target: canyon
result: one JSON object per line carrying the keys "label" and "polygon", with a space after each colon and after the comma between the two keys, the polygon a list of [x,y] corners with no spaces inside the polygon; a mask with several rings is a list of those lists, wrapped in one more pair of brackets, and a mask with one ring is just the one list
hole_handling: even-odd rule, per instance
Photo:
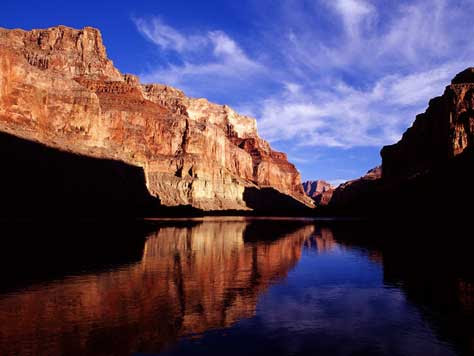
{"label": "canyon", "polygon": [[[284,153],[275,151],[258,135],[256,119],[236,113],[230,106],[211,103],[207,99],[187,97],[182,91],[163,84],[141,84],[137,76],[120,73],[107,56],[100,31],[89,26],[79,30],[63,26],[40,30],[0,29],[0,143],[5,172],[0,179],[4,203],[0,211],[1,216],[39,215],[44,214],[154,216],[169,208],[178,211],[230,211],[278,214],[384,215],[418,210],[427,212],[439,207],[459,205],[474,194],[471,188],[474,138],[474,68],[469,68],[458,74],[440,97],[431,100],[425,113],[419,115],[400,141],[381,150],[382,164],[358,179],[347,182],[335,188],[323,181],[301,182],[300,174]],[[441,186],[450,187],[449,193],[440,193]]]}
{"label": "canyon", "polygon": [[[232,210],[246,211],[289,207],[302,210],[312,208],[314,203],[304,193],[299,172],[287,159],[286,154],[273,150],[267,142],[258,136],[255,119],[237,113],[226,105],[213,104],[207,100],[187,97],[182,91],[162,84],[141,84],[137,76],[119,73],[108,57],[99,30],[89,27],[78,30],[63,26],[39,30],[0,29],[0,139],[5,147],[13,140],[19,152],[28,152],[30,143],[47,147],[56,160],[51,161],[45,156],[35,157],[36,161],[45,161],[42,167],[30,172],[25,168],[34,163],[25,155],[7,167],[9,191],[45,191],[38,198],[47,200],[47,196],[70,196],[72,199],[58,199],[50,205],[74,206],[75,193],[89,190],[80,183],[102,173],[116,190],[106,189],[127,207],[137,206],[136,215],[154,214],[156,207],[188,207],[205,211]],[[61,185],[63,190],[47,185],[49,191],[30,178],[32,174],[41,176],[41,181],[47,182],[62,176],[73,177],[74,184],[69,185],[67,180]],[[65,174],[60,168],[75,160],[79,155],[84,162],[81,169],[70,168]],[[94,174],[94,166],[102,166],[99,159],[115,166],[115,170]],[[114,182],[117,171],[119,176],[136,176],[130,189],[122,178],[122,184]],[[15,185],[18,169],[25,175],[20,180],[22,184]],[[17,203],[26,207],[32,200],[24,193],[26,201]],[[114,205],[113,201],[102,208],[103,212]],[[94,197],[90,196],[89,205],[93,206]],[[132,203],[128,204],[129,196],[133,196]],[[74,213],[85,212],[82,207]],[[76,204],[86,206],[87,202]]]}

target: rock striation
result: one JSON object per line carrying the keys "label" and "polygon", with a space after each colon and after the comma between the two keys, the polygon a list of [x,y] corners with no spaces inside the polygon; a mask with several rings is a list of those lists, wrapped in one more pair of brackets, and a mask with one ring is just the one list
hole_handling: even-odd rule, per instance
{"label": "rock striation", "polygon": [[251,209],[245,200],[246,192],[250,189],[254,192],[270,188],[275,192],[290,198],[302,206],[311,207],[313,202],[304,194],[299,173],[284,153],[274,151],[267,142],[258,136],[255,119],[238,114],[229,107],[211,103],[205,99],[189,98],[180,90],[162,84],[141,84],[136,76],[119,72],[107,57],[100,32],[90,26],[80,30],[62,26],[32,31],[0,29],[0,131],[56,149],[94,158],[120,161],[143,170],[147,191],[165,206],[191,206],[202,210]]}

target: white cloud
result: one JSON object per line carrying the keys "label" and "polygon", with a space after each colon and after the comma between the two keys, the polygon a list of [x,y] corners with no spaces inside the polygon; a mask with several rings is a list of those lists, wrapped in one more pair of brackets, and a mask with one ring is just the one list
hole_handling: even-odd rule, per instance
{"label": "white cloud", "polygon": [[300,93],[302,89],[301,85],[297,84],[298,83],[289,82],[285,82],[284,84],[285,88],[288,92],[292,94],[296,94]]}
{"label": "white cloud", "polygon": [[[282,81],[280,93],[266,98],[256,105],[260,133],[271,141],[292,141],[303,146],[318,146],[350,148],[360,146],[380,146],[396,142],[414,119],[417,113],[424,111],[430,98],[440,95],[455,74],[474,63],[474,49],[469,41],[474,33],[474,27],[464,25],[469,22],[469,10],[474,10],[474,4],[462,0],[448,5],[445,0],[399,2],[390,4],[364,0],[321,0],[313,13],[303,9],[294,8],[298,20],[306,26],[299,26],[294,15],[286,22],[288,30],[280,40],[286,44],[285,55],[288,70],[286,80]],[[338,22],[330,21],[325,25],[331,27],[322,32],[318,28],[318,24],[308,25],[321,9],[321,4],[332,10],[334,18],[340,20],[341,31],[337,31]]]}
{"label": "white cloud", "polygon": [[158,19],[134,20],[140,32],[163,51],[178,54],[179,61],[165,64],[142,75],[143,80],[163,82],[179,87],[199,96],[208,94],[209,87],[217,87],[235,102],[238,95],[233,94],[236,86],[251,94],[251,100],[237,102],[238,108],[257,117],[260,134],[271,141],[288,141],[294,146],[315,146],[348,148],[364,146],[378,147],[395,142],[414,119],[416,113],[424,111],[431,97],[442,94],[444,87],[457,72],[474,63],[474,48],[471,44],[474,28],[470,24],[474,3],[470,1],[425,0],[386,2],[371,0],[318,0],[312,10],[300,2],[283,1],[283,9],[273,8],[271,21],[250,40],[259,43],[260,56],[249,56],[240,44],[223,31],[198,31],[190,34],[173,28]]}
{"label": "white cloud", "polygon": [[[462,0],[450,2],[443,0],[423,0],[391,2],[383,2],[364,0],[321,0],[315,2],[314,11],[309,11],[305,8],[294,6],[294,12],[298,13],[298,19],[305,26],[299,26],[294,14],[283,29],[284,34],[279,40],[285,42],[288,62],[294,66],[294,74],[301,73],[300,69],[304,68],[301,77],[307,76],[309,71],[318,76],[324,71],[328,72],[341,71],[352,74],[367,73],[371,76],[386,75],[388,71],[397,71],[407,73],[413,70],[420,71],[436,65],[441,65],[450,60],[472,59],[474,52],[470,39],[474,33],[474,27],[470,26],[470,14],[474,9],[474,2]],[[316,22],[317,14],[329,8],[326,18],[330,27],[320,30]]]}
{"label": "white cloud", "polygon": [[186,35],[179,32],[173,28],[167,25],[158,17],[154,17],[148,20],[141,18],[135,18],[133,19],[138,30],[149,40],[164,50],[171,50],[182,53],[198,50],[202,47],[206,46],[208,39],[206,36],[198,35]]}
{"label": "white cloud", "polygon": [[332,179],[334,180],[330,180],[327,182],[333,186],[333,187],[337,187],[342,184],[347,182],[347,179]]}
{"label": "white cloud", "polygon": [[299,157],[293,155],[289,155],[288,157],[289,161],[300,164],[306,164],[310,163],[314,161],[314,157],[311,158],[313,159],[310,159]]}
{"label": "white cloud", "polygon": [[352,39],[357,38],[360,34],[361,26],[370,24],[375,12],[374,7],[369,3],[363,0],[331,0],[326,3],[336,10],[342,18],[346,32]]}
{"label": "white cloud", "polygon": [[263,101],[259,115],[259,130],[263,136],[274,142],[293,140],[303,146],[320,146],[349,148],[359,146],[380,146],[396,142],[404,131],[412,122],[416,114],[427,106],[429,98],[440,95],[455,73],[469,64],[457,62],[441,66],[435,69],[403,76],[391,75],[382,78],[369,88],[364,90],[352,88],[343,82],[335,82],[328,88],[318,90],[308,91],[304,95],[299,92],[286,91],[279,95]]}
{"label": "white cloud", "polygon": [[179,31],[166,24],[158,18],[145,19],[137,17],[134,21],[140,33],[146,38],[155,44],[164,52],[173,52],[178,55],[178,63],[168,62],[140,75],[144,82],[160,82],[179,87],[193,94],[199,94],[199,88],[225,86],[229,87],[232,82],[236,83],[241,82],[255,75],[266,72],[264,66],[251,59],[237,43],[225,33],[221,31],[212,31],[190,34]]}

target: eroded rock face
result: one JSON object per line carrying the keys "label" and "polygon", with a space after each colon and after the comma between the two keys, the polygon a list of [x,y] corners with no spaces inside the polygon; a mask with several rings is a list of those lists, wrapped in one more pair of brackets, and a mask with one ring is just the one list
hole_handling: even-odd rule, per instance
{"label": "eroded rock face", "polygon": [[317,206],[327,206],[330,202],[336,188],[332,188],[322,193],[314,199],[315,202]]}
{"label": "eroded rock face", "polygon": [[203,210],[250,209],[244,198],[246,189],[257,189],[271,187],[309,207],[313,203],[304,195],[298,171],[287,159],[286,155],[272,150],[268,143],[258,136],[254,119],[239,115],[229,107],[213,104],[204,99],[187,98],[182,91],[166,86],[154,84],[142,85],[134,75],[122,75],[107,57],[99,30],[89,27],[79,30],[60,26],[43,30],[28,31],[0,29],[0,131],[66,151],[98,158],[115,159],[144,169],[148,192],[167,206],[190,205]]}
{"label": "eroded rock face", "polygon": [[384,178],[392,179],[405,178],[428,171],[434,167],[460,154],[473,145],[474,141],[474,68],[468,68],[453,79],[451,85],[447,86],[443,95],[430,100],[428,108],[425,113],[418,115],[414,123],[404,134],[401,140],[396,144],[384,147],[381,152]]}
{"label": "eroded rock face", "polygon": [[334,188],[331,184],[323,180],[318,180],[314,181],[309,181],[303,182],[302,186],[306,194],[313,199],[317,206],[323,205],[327,205],[331,199],[333,194]]}
{"label": "eroded rock face", "polygon": [[314,198],[319,195],[333,188],[330,183],[327,182],[323,180],[318,180],[314,181],[307,181],[302,183],[303,188],[306,194],[311,197]]}

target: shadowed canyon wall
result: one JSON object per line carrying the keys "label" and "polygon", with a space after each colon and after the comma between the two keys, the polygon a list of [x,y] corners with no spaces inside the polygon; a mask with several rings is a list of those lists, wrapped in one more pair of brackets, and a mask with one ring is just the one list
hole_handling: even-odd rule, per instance
{"label": "shadowed canyon wall", "polygon": [[202,210],[251,209],[244,197],[244,192],[249,189],[258,191],[262,188],[271,188],[302,206],[312,206],[312,201],[304,195],[298,171],[288,160],[284,153],[273,151],[267,142],[258,136],[255,119],[240,115],[229,107],[211,103],[204,99],[187,98],[182,91],[163,85],[155,84],[142,85],[136,76],[121,74],[107,57],[100,32],[90,27],[79,30],[59,26],[47,29],[27,31],[0,29],[0,131],[65,151],[94,158],[120,161],[142,170],[148,192],[165,206],[191,206]]}
{"label": "shadowed canyon wall", "polygon": [[404,215],[415,218],[425,216],[440,215],[455,217],[469,215],[469,211],[461,208],[474,197],[473,179],[474,155],[474,68],[468,68],[455,77],[442,96],[432,99],[425,113],[418,115],[414,123],[404,134],[399,142],[390,146],[386,146],[381,150],[382,168],[373,170],[360,179],[346,183],[335,190],[327,208],[320,209],[324,212],[332,214],[366,215],[383,217]]}
{"label": "shadowed canyon wall", "polygon": [[446,88],[442,96],[431,99],[426,112],[417,116],[415,122],[403,135],[402,139],[396,144],[384,147],[381,152],[383,176],[388,179],[393,179],[402,177],[408,178],[414,175],[421,174],[443,164],[474,146],[474,68],[469,68],[458,74]]}
{"label": "shadowed canyon wall", "polygon": [[44,217],[53,218],[60,216],[76,217],[101,216],[144,216],[160,208],[159,199],[151,196],[146,188],[143,169],[119,161],[94,158],[62,151],[0,132],[0,158],[3,172],[0,176],[0,192],[1,196],[0,217]]}

